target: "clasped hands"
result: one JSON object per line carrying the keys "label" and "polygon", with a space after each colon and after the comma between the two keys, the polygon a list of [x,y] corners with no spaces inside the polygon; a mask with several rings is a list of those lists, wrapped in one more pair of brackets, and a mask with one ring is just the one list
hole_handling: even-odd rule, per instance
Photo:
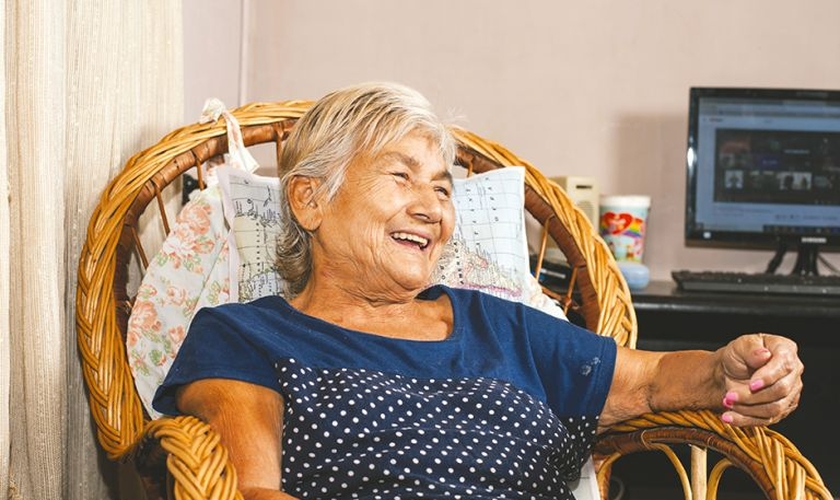
{"label": "clasped hands", "polygon": [[721,417],[724,422],[738,426],[768,425],[779,421],[793,411],[798,405],[803,385],[801,377],[805,367],[797,355],[797,345],[789,339],[774,335],[758,333],[740,336],[718,351],[725,392],[722,402],[724,411]]}

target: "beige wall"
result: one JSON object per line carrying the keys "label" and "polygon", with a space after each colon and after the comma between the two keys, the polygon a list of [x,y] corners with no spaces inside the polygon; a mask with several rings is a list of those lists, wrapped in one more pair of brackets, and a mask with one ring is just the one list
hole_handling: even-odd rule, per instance
{"label": "beige wall", "polygon": [[240,104],[242,89],[240,72],[244,47],[242,43],[242,14],[246,3],[241,0],[183,0],[184,70],[184,104],[185,122],[195,122],[199,117],[206,99],[212,97],[220,98],[228,107],[235,107]]}
{"label": "beige wall", "polygon": [[[418,88],[429,97],[441,113],[488,138],[499,141],[549,174],[589,175],[598,178],[602,192],[612,194],[649,194],[653,200],[645,259],[655,279],[668,279],[672,268],[763,270],[773,252],[686,248],[682,239],[687,94],[691,85],[840,87],[840,1],[810,0],[796,3],[785,0],[657,0],[576,2],[484,0],[397,2],[385,0],[318,1],[304,0],[252,0],[226,1],[185,0],[187,120],[193,121],[205,97],[227,92],[230,107],[244,101],[318,97],[336,87],[368,80],[396,80]],[[838,255],[829,257],[838,266]]]}

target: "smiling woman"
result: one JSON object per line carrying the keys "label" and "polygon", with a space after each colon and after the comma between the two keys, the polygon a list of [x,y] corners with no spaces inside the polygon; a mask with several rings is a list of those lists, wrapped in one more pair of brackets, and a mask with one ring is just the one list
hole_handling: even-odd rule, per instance
{"label": "smiling woman", "polygon": [[[370,163],[383,153],[389,153],[379,160],[385,162],[388,156],[403,155],[403,160],[411,160],[393,144],[412,134],[422,134],[437,148],[439,157],[432,161],[443,163],[445,173],[454,162],[455,144],[446,127],[432,111],[429,102],[420,94],[412,89],[391,84],[375,84],[355,87],[334,92],[321,99],[296,125],[284,149],[278,165],[282,192],[287,193],[289,183],[300,177],[311,179],[325,201],[331,201],[336,195],[343,181],[351,161]],[[284,219],[293,221],[279,237],[279,248],[281,273],[287,282],[287,294],[294,295],[300,292],[312,270],[308,231],[297,223],[288,198],[280,205]],[[395,175],[407,175],[410,161],[403,161],[402,169],[391,172]]]}
{"label": "smiling woman", "polygon": [[722,412],[722,420],[738,425],[767,423],[785,415],[798,404],[802,368],[792,341],[768,335],[746,335],[715,352],[657,353],[618,348],[612,338],[599,336],[519,303],[510,302],[474,291],[427,284],[454,225],[452,190],[453,139],[419,93],[395,84],[365,84],[333,92],[319,101],[299,120],[280,159],[281,207],[291,221],[279,244],[279,261],[288,286],[285,298],[270,296],[245,304],[229,304],[199,311],[154,404],[163,413],[197,415],[220,433],[236,468],[242,493],[248,498],[565,498],[573,498],[568,486],[588,458],[596,432],[611,424],[655,410],[712,408]]}
{"label": "smiling woman", "polygon": [[430,276],[454,228],[455,215],[450,195],[452,188],[447,165],[432,142],[421,132],[412,133],[386,147],[383,152],[370,158],[362,156],[350,164],[342,187],[332,201],[316,196],[318,180],[294,175],[289,183],[289,199],[295,219],[312,237],[313,273],[304,289],[292,302],[298,309],[312,314],[321,306],[332,303],[347,294],[353,294],[362,302],[412,303],[417,291],[428,285]]}

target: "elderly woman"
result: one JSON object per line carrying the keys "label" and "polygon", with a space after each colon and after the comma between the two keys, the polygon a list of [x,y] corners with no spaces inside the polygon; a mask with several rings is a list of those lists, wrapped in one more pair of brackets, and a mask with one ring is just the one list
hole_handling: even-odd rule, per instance
{"label": "elderly woman", "polygon": [[285,298],[272,296],[246,304],[230,304],[200,311],[155,403],[160,412],[198,415],[219,432],[237,469],[241,491],[248,498],[572,498],[565,481],[575,478],[599,429],[651,411],[708,408],[719,410],[723,421],[737,425],[767,424],[779,420],[797,406],[803,369],[792,341],[765,333],[742,336],[717,351],[648,352],[618,348],[613,341],[521,305],[471,291],[429,285],[430,276],[454,225],[450,167],[454,160],[454,140],[421,95],[407,88],[389,84],[366,84],[337,91],[321,99],[297,124],[285,147],[279,167],[289,227],[281,239],[279,259],[287,286]]}

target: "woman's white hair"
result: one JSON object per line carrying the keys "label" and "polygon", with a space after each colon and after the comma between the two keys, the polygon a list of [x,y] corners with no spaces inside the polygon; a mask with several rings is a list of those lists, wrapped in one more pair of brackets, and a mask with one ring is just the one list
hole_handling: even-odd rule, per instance
{"label": "woman's white hair", "polygon": [[447,127],[434,113],[428,100],[416,90],[395,83],[365,83],[335,91],[323,97],[299,119],[284,146],[279,160],[278,171],[281,181],[280,209],[283,220],[287,221],[279,234],[277,255],[279,272],[285,282],[284,296],[289,300],[302,291],[310,277],[312,260],[310,234],[295,219],[288,198],[289,182],[297,175],[321,180],[319,196],[325,196],[327,203],[333,199],[343,182],[348,165],[361,156],[375,156],[387,146],[416,131],[424,134],[437,145],[447,165],[454,164],[455,142]]}

